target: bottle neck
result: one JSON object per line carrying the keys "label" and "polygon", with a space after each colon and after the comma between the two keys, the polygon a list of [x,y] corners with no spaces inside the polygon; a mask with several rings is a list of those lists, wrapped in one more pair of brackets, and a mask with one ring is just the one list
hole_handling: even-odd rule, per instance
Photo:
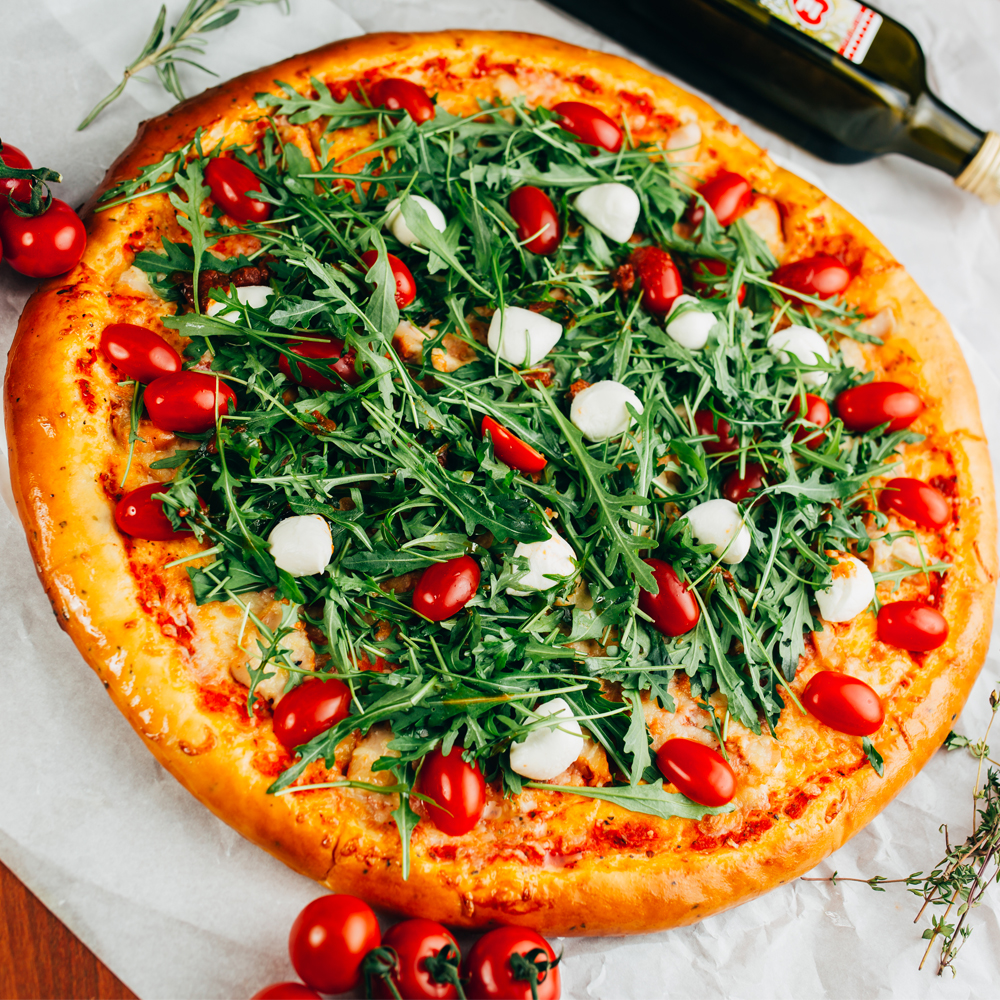
{"label": "bottle neck", "polygon": [[972,125],[925,89],[913,104],[907,118],[904,131],[892,150],[912,157],[956,177],[967,168],[976,154],[983,146],[987,133]]}

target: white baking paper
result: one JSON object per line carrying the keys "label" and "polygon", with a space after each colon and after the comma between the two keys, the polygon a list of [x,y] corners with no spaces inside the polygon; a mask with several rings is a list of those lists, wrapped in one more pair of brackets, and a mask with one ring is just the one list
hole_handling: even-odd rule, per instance
{"label": "white baking paper", "polygon": [[[0,608],[0,756],[4,777],[0,803],[0,858],[141,997],[246,997],[270,981],[292,977],[285,944],[293,917],[318,889],[243,840],[208,813],[153,761],[56,624],[33,570],[18,521],[0,506]],[[916,971],[924,945],[912,921],[920,901],[897,886],[876,894],[863,885],[798,882],[697,926],[638,938],[565,939],[563,974],[566,997],[785,998],[988,997],[1000,994],[1000,901],[994,889],[973,918],[975,930],[958,962],[958,978]],[[85,133],[72,131],[141,45],[157,12],[159,0],[7,0],[0,21],[0,80],[7,98],[0,116],[0,136],[67,176],[59,196],[81,204],[143,118],[171,104],[154,86],[135,83]],[[843,168],[816,159],[733,114],[754,139],[811,176],[870,227],[906,266],[960,332],[991,442],[1000,442],[1000,214],[954,188],[948,177],[897,156]],[[423,30],[456,27],[528,30],[627,55],[626,50],[535,0],[293,0],[289,17],[276,7],[246,8],[236,23],[211,36],[205,62],[225,77],[361,30]],[[970,832],[976,764],[966,753],[940,753],[874,822],[813,874],[900,876],[929,868],[941,857],[943,821],[957,840]],[[934,86],[944,100],[982,127],[1000,127],[1000,6],[993,0],[880,0],[881,9],[912,27],[925,47]],[[986,669],[955,729],[978,739],[988,720],[987,693],[1000,675],[1000,648],[994,640]],[[0,266],[0,344],[10,345],[19,312],[34,283]],[[193,70],[185,76],[190,93],[212,82]]]}

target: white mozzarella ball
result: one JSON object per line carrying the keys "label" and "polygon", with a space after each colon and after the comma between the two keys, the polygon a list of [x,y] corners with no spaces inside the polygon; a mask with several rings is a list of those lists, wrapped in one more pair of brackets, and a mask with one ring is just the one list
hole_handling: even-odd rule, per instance
{"label": "white mozzarella ball", "polygon": [[493,313],[488,333],[488,345],[491,351],[510,363],[516,365],[534,365],[540,362],[560,340],[563,330],[562,325],[543,315],[520,307],[508,307]]}
{"label": "white mozzarella ball", "polygon": [[732,565],[740,563],[748,554],[751,543],[751,535],[740,515],[737,505],[726,499],[720,498],[701,503],[683,515],[691,523],[693,535],[699,544],[712,544],[714,556],[724,563]]}
{"label": "white mozzarella ball", "polygon": [[553,717],[553,725],[531,730],[523,741],[512,743],[510,749],[511,769],[516,773],[531,780],[540,781],[550,780],[565,771],[582,753],[584,745],[581,727],[576,720],[570,707],[563,698],[555,698],[535,708],[536,716]]}
{"label": "white mozzarella ball", "polygon": [[[396,198],[387,204],[388,215],[384,223],[385,228],[389,229],[398,241],[408,247],[418,242],[418,238],[409,228],[403,215],[400,203],[402,199]],[[447,226],[445,216],[437,205],[423,196],[410,194],[411,200],[423,208],[432,227],[443,234]]]}
{"label": "white mozzarella ball", "polygon": [[333,552],[332,536],[328,522],[322,516],[313,514],[293,516],[283,519],[272,530],[268,538],[271,554],[278,568],[285,570],[293,576],[303,576],[321,573],[330,562]]}
{"label": "white mozzarella ball", "polygon": [[866,564],[854,556],[848,555],[832,568],[833,580],[829,588],[815,591],[815,597],[822,619],[832,623],[850,621],[870,605],[875,595],[875,584],[872,574]]}
{"label": "white mozzarella ball", "polygon": [[634,421],[626,408],[629,403],[639,413],[643,413],[643,406],[635,392],[623,384],[613,380],[605,380],[590,385],[578,393],[573,400],[570,410],[570,419],[588,441],[599,442],[619,437],[626,432]]}
{"label": "white mozzarella ball", "polygon": [[[238,301],[243,304],[255,309],[260,309],[264,307],[268,299],[273,293],[273,288],[268,285],[251,285],[236,288],[236,296]],[[206,310],[206,315],[213,318],[223,310],[228,310],[218,318],[230,322],[234,322],[240,319],[240,313],[232,309],[227,309],[226,303],[215,301],[211,301]]]}
{"label": "white mozzarella ball", "polygon": [[640,212],[640,201],[635,191],[627,185],[614,182],[597,184],[581,192],[575,199],[574,207],[584,218],[605,235],[619,243],[627,242],[633,234]]}
{"label": "white mozzarella ball", "polygon": [[[776,354],[781,363],[788,364],[793,356],[802,363],[808,365],[830,361],[830,351],[825,339],[816,331],[802,325],[792,325],[771,335],[768,339],[767,346],[772,354]],[[815,371],[802,374],[803,382],[810,386],[822,386],[828,379],[828,373],[823,371]]]}
{"label": "white mozzarella ball", "polygon": [[[718,320],[716,314],[697,307],[701,302],[694,296],[682,294],[672,304],[666,322],[666,331],[671,338],[689,350],[699,350],[705,347],[710,332]],[[687,308],[681,309],[686,304]]]}
{"label": "white mozzarella ball", "polygon": [[514,558],[525,557],[529,563],[529,572],[517,582],[518,587],[508,587],[507,594],[514,596],[526,596],[533,592],[546,590],[556,585],[559,581],[548,577],[566,577],[572,575],[576,569],[573,560],[577,557],[573,547],[549,525],[550,538],[544,540],[527,543],[521,542],[515,547]]}

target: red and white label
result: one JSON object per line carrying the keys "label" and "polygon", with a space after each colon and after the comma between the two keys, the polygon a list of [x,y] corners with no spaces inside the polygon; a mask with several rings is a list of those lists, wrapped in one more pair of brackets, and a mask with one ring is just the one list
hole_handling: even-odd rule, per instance
{"label": "red and white label", "polygon": [[761,5],[781,20],[855,63],[861,63],[867,54],[883,20],[880,14],[855,0],[757,0]]}

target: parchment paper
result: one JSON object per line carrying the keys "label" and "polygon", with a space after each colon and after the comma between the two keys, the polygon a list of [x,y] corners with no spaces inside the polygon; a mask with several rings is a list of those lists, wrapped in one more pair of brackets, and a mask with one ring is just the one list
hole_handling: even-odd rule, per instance
{"label": "parchment paper", "polygon": [[[0,759],[4,777],[0,803],[0,857],[135,991],[144,998],[248,996],[267,983],[292,976],[285,945],[291,921],[318,889],[230,831],[183,791],[151,758],[56,623],[35,576],[18,521],[0,505],[0,608]],[[858,884],[796,883],[694,927],[639,938],[565,939],[565,997],[806,998],[995,997],[1000,969],[1000,901],[994,889],[974,917],[975,931],[958,962],[958,978],[915,971],[924,947],[913,921],[919,902],[897,886],[880,895]],[[155,87],[135,84],[84,133],[72,129],[113,83],[150,30],[159,0],[6,0],[0,33],[0,82],[9,96],[0,118],[1,137],[67,176],[58,195],[76,206],[84,200],[142,119],[172,103]],[[819,184],[870,227],[902,261],[958,330],[975,379],[989,439],[1000,443],[1000,214],[953,188],[949,178],[897,156],[843,168],[815,159],[741,118],[729,114],[756,140]],[[361,30],[419,30],[460,27],[530,30],[626,55],[622,48],[534,0],[338,0],[291,0],[291,18],[272,7],[251,8],[211,39],[206,60],[223,78]],[[814,873],[894,877],[929,868],[941,857],[941,822],[960,840],[971,828],[975,763],[965,752],[939,753],[880,817]],[[880,7],[913,28],[924,46],[938,95],[981,127],[1000,127],[1000,6],[993,0],[882,0]],[[988,719],[987,694],[1000,673],[1000,650],[995,639],[983,675],[955,729],[978,739]],[[3,266],[0,270],[0,344],[10,345],[17,317],[34,284]],[[189,93],[213,82],[191,70]]]}

